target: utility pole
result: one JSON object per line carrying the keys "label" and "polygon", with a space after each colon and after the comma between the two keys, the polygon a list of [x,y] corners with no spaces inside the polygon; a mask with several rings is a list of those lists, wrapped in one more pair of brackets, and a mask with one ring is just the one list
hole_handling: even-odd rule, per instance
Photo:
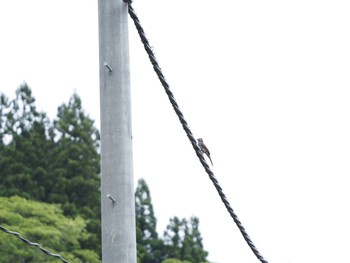
{"label": "utility pole", "polygon": [[134,200],[132,145],[131,112],[129,57],[128,34],[128,5],[122,0],[98,0],[99,34],[99,57],[100,79],[101,147],[101,195],[102,217],[102,263],[136,263],[135,205]]}

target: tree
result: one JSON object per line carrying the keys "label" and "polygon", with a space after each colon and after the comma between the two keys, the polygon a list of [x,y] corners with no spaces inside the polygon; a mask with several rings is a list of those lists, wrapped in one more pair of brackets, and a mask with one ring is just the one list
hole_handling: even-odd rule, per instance
{"label": "tree", "polygon": [[[101,254],[100,206],[99,175],[100,171],[99,140],[99,132],[94,126],[94,122],[83,110],[81,100],[77,94],[73,95],[67,104],[62,104],[58,109],[57,117],[52,124],[44,113],[37,111],[34,98],[29,87],[24,83],[16,92],[15,100],[9,100],[4,94],[0,94],[0,196],[10,196],[17,195],[33,200],[59,204],[64,216],[74,220],[81,217],[84,222],[84,228],[88,235],[78,236],[79,247],[83,249],[75,253],[83,256],[93,250]],[[171,219],[163,238],[159,238],[156,228],[157,222],[153,208],[150,191],[145,181],[141,179],[135,193],[136,205],[137,243],[138,263],[159,263],[163,260],[179,260],[197,263],[205,260],[208,253],[203,249],[202,240],[198,227],[199,221],[195,217],[188,220],[175,217]]]}
{"label": "tree", "polygon": [[201,234],[199,230],[199,219],[196,217],[191,217],[189,222],[188,220],[186,224],[185,225],[185,234],[183,240],[182,247],[182,251],[183,259],[192,261],[193,262],[206,262],[206,257],[208,256],[208,252],[204,250],[202,242],[202,239]]}
{"label": "tree", "polygon": [[164,241],[166,246],[167,256],[169,258],[175,258],[191,262],[207,262],[208,252],[204,250],[202,242],[202,238],[199,229],[199,219],[196,217],[192,217],[188,222],[185,218],[181,220],[177,217],[171,218],[166,230],[164,233]]}
{"label": "tree", "polygon": [[149,188],[144,179],[140,179],[138,182],[135,194],[136,222],[137,240],[137,249],[138,263],[191,263],[207,262],[206,258],[208,254],[203,247],[201,234],[199,230],[199,219],[196,217],[191,217],[190,220],[185,219],[180,219],[176,216],[170,219],[168,226],[164,232],[163,239],[159,239],[156,229],[156,225],[157,221],[154,212]]}
{"label": "tree", "polygon": [[36,111],[35,100],[28,85],[24,84],[16,90],[16,98],[11,101],[1,93],[0,101],[0,196],[7,196],[17,195],[35,200],[61,204],[65,215],[73,217],[80,215],[88,220],[87,229],[93,233],[83,244],[85,248],[93,248],[100,251],[100,222],[99,159],[99,132],[94,126],[94,122],[83,111],[81,101],[78,95],[74,94],[67,104],[62,104],[58,109],[57,119],[52,124],[44,113]]}
{"label": "tree", "polygon": [[8,98],[5,94],[0,93],[0,147],[4,145],[5,143],[5,138],[8,132],[8,115],[11,109],[11,103]]}
{"label": "tree", "polygon": [[167,256],[169,258],[175,258],[182,259],[183,257],[182,249],[182,245],[184,234],[184,233],[186,222],[183,218],[181,221],[179,218],[175,216],[169,220],[169,223],[164,233],[164,242],[166,246]]}
{"label": "tree", "polygon": [[45,197],[45,187],[42,183],[47,175],[47,165],[49,161],[47,153],[51,147],[51,143],[47,136],[49,121],[45,114],[37,111],[35,105],[35,100],[31,93],[30,89],[25,83],[16,90],[16,98],[11,101],[3,95],[1,96],[0,113],[0,136],[1,140],[0,155],[0,166],[1,176],[0,195],[4,196],[19,195],[40,200]]}
{"label": "tree", "polygon": [[62,104],[58,109],[57,119],[54,121],[53,130],[55,137],[55,146],[52,151],[53,157],[50,167],[50,172],[55,180],[52,180],[52,190],[48,198],[48,202],[61,203],[64,210],[65,215],[74,216],[78,214],[89,220],[87,229],[95,234],[83,244],[87,248],[94,248],[100,250],[100,219],[101,215],[100,208],[100,182],[99,178],[100,168],[100,158],[98,153],[100,136],[98,131],[94,126],[94,121],[89,118],[83,110],[80,97],[75,93],[70,99],[68,104]]}
{"label": "tree", "polygon": [[170,258],[168,259],[166,259],[161,262],[162,263],[192,263],[188,261],[183,261],[178,259]]}
{"label": "tree", "polygon": [[139,179],[135,194],[136,225],[137,243],[137,250],[138,262],[143,263],[153,263],[160,262],[164,256],[162,251],[163,247],[163,242],[158,238],[158,234],[156,230],[156,225],[157,221],[154,213],[150,193],[148,186],[144,179]]}
{"label": "tree", "polygon": [[[11,197],[0,197],[0,221],[3,226],[13,231],[21,232],[19,233],[32,242],[36,242],[46,249],[54,253],[59,253],[66,259],[72,262],[86,262],[95,263],[100,262],[98,254],[94,251],[81,248],[81,240],[85,240],[90,236],[85,227],[87,222],[82,217],[68,218],[63,215],[62,210],[59,205],[47,204],[40,202],[28,200],[17,196]],[[57,262],[57,259],[46,255],[36,248],[32,246],[27,245],[15,236],[0,232],[0,249],[1,253],[0,262],[6,263],[9,262]]]}
{"label": "tree", "polygon": [[55,181],[49,199],[50,202],[69,203],[75,208],[70,211],[65,207],[67,213],[75,214],[77,209],[81,212],[89,214],[91,211],[86,211],[86,207],[93,209],[100,206],[99,189],[99,174],[100,170],[98,149],[99,145],[99,132],[94,126],[94,122],[86,115],[82,108],[81,100],[77,94],[74,94],[67,105],[63,104],[58,109],[57,119],[54,121],[55,147],[53,150],[54,159],[50,166],[50,170],[54,175]]}

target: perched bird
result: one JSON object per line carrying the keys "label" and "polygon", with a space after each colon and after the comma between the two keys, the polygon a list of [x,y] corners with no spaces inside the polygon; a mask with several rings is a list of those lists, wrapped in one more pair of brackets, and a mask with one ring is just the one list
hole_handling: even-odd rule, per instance
{"label": "perched bird", "polygon": [[204,143],[202,138],[198,138],[198,140],[197,138],[198,144],[201,150],[204,154],[206,154],[210,161],[213,166],[213,163],[211,159],[209,150],[208,149]]}

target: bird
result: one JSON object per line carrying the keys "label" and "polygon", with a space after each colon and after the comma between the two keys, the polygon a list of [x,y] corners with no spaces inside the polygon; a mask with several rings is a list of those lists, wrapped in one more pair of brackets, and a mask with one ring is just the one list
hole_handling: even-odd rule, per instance
{"label": "bird", "polygon": [[210,152],[204,143],[202,138],[198,138],[198,140],[197,138],[198,144],[201,150],[204,154],[206,154],[210,161],[212,165],[213,165],[213,164],[212,160],[210,156]]}

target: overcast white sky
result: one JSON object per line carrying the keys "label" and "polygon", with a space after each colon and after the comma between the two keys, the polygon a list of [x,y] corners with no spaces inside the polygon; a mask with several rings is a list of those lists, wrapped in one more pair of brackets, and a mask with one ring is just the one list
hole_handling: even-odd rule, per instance
{"label": "overcast white sky", "polygon": [[[153,0],[141,1],[135,0],[133,6],[139,16],[170,86],[195,136],[202,137],[211,151],[215,174],[239,217],[260,252],[271,263],[349,262],[350,213],[349,209],[350,107],[350,2],[345,0],[243,1],[218,1],[198,0],[184,1]],[[131,20],[129,20],[134,150],[134,181],[141,177],[145,178],[150,187],[160,235],[172,216],[189,217],[194,215],[199,217],[205,247],[209,252],[209,260],[220,263],[240,262],[253,263],[258,262],[226,211],[215,190],[197,159],[159,82],[153,71]],[[14,96],[16,88],[25,80],[32,89],[39,108],[48,113],[52,120],[55,116],[57,107],[68,100],[75,90],[82,98],[84,107],[99,126],[99,89],[97,1],[75,0],[14,0],[0,2],[0,90],[10,97]]]}

